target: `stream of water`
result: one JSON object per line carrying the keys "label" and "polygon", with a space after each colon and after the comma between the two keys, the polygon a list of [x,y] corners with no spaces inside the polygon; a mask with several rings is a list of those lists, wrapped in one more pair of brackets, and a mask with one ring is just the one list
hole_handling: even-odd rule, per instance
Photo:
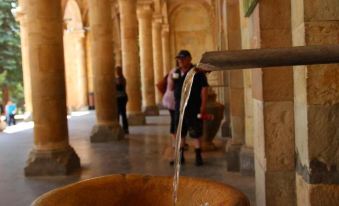
{"label": "stream of water", "polygon": [[173,205],[176,206],[177,202],[178,194],[179,179],[180,171],[180,155],[181,135],[182,125],[184,114],[190,95],[194,77],[196,73],[195,67],[194,69],[193,67],[187,74],[184,81],[181,94],[180,111],[180,115],[178,127],[176,135],[175,150],[175,170],[173,184]]}

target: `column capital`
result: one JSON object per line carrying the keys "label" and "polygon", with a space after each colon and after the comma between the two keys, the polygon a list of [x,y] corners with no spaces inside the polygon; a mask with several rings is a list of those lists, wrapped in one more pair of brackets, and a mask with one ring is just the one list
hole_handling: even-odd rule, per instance
{"label": "column capital", "polygon": [[161,13],[154,13],[153,16],[153,22],[156,23],[160,23],[161,24],[163,20],[163,17]]}
{"label": "column capital", "polygon": [[148,1],[144,1],[138,2],[137,7],[137,17],[140,18],[152,18],[153,10],[153,5],[152,1],[146,0]]}
{"label": "column capital", "polygon": [[138,0],[137,5],[137,6],[142,5],[152,5],[152,7],[154,3],[153,0]]}

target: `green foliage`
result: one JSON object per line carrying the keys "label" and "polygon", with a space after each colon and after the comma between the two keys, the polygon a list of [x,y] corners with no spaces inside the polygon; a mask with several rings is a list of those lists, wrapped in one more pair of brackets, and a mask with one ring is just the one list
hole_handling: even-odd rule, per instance
{"label": "green foliage", "polygon": [[19,25],[12,14],[11,10],[16,7],[16,0],[1,0],[0,3],[0,88],[8,87],[10,92],[10,98],[17,103],[19,107],[23,105],[23,93],[22,72],[21,57],[20,38]]}

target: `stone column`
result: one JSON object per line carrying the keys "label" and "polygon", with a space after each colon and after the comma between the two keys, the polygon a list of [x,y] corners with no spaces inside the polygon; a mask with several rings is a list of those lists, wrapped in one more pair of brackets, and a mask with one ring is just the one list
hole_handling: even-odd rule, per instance
{"label": "stone column", "polygon": [[144,3],[138,5],[137,13],[138,17],[139,29],[139,34],[140,56],[141,73],[142,87],[141,86],[142,94],[142,100],[143,110],[146,115],[159,115],[159,110],[155,102],[155,94],[153,64],[153,59],[152,36],[152,18],[153,12],[150,3]]}
{"label": "stone column", "polygon": [[87,83],[85,55],[85,47],[84,42],[85,32],[81,30],[77,29],[72,31],[72,28],[70,28],[64,32],[64,51],[66,80],[67,102],[68,112],[82,110],[87,109],[88,102],[87,97]]}
{"label": "stone column", "polygon": [[222,77],[223,87],[221,87],[218,89],[219,91],[221,103],[222,101],[224,105],[223,120],[221,126],[221,133],[222,137],[225,137],[230,138],[231,136],[231,128],[230,109],[230,82],[229,84],[230,78],[230,72],[228,71],[224,71],[221,73]]}
{"label": "stone column", "polygon": [[[338,154],[339,142],[339,77],[339,64],[330,64],[328,65],[298,66],[294,67],[294,107],[295,113],[294,117],[295,121],[296,175],[296,193],[298,206],[313,206],[320,205],[325,206],[338,205],[339,199],[339,158]],[[338,34],[339,28],[339,15],[338,11],[339,5],[339,1],[325,1],[315,0],[313,1],[292,1],[292,24],[293,46],[332,44],[339,44]]]}
{"label": "stone column", "polygon": [[114,51],[115,67],[118,66],[122,66],[121,46],[121,42],[120,23],[120,19],[118,9],[119,9],[117,4],[114,0],[114,4],[112,6],[112,16],[113,26],[112,24],[113,32],[113,43]]}
{"label": "stone column", "polygon": [[240,158],[239,156],[240,150],[244,142],[245,133],[244,132],[244,96],[243,79],[243,75],[242,71],[230,71],[230,82],[229,80],[230,86],[229,90],[230,100],[230,108],[231,130],[231,134],[232,138],[227,142],[226,148],[227,170],[230,171],[240,171]]}
{"label": "stone column", "polygon": [[87,82],[88,100],[88,108],[89,110],[93,110],[95,109],[94,92],[94,80],[92,64],[91,48],[91,32],[89,29],[86,33],[85,39],[86,45],[85,50],[86,48],[86,58],[87,76]]}
{"label": "stone column", "polygon": [[128,94],[129,99],[127,107],[130,125],[141,125],[145,124],[145,116],[142,111],[141,94],[141,82],[139,64],[139,56],[137,39],[138,29],[138,24],[136,14],[136,10],[137,0],[118,0],[119,4],[121,23],[121,32],[122,54],[123,70],[127,80],[127,85],[126,89]]}
{"label": "stone column", "polygon": [[94,0],[89,0],[89,18],[91,33],[91,48],[92,64],[94,76],[94,82],[95,104],[97,121],[91,132],[91,142],[102,142],[120,139],[122,139],[124,135],[118,121],[115,80],[113,55],[111,9],[110,4],[110,0],[102,0],[98,1]]}
{"label": "stone column", "polygon": [[[272,69],[268,68],[257,70],[252,72],[253,113],[254,135],[255,169],[256,197],[256,205],[292,205],[296,205],[295,198],[295,156],[294,150],[295,146],[294,139],[294,126],[293,122],[294,118],[293,99],[294,95],[293,90],[293,72],[292,67],[281,67]],[[291,24],[291,15],[290,11],[291,5],[291,1],[277,0],[273,2],[269,0],[262,0],[252,15],[254,15],[259,29],[261,48],[269,48],[292,47]]]}
{"label": "stone column", "polygon": [[[162,50],[161,32],[162,28],[162,18],[160,14],[156,14],[153,18],[153,23],[152,27],[153,27],[152,31],[153,45],[153,56],[154,74],[155,84],[162,80],[164,75],[163,70],[163,64],[162,57],[163,59]],[[155,93],[156,99],[156,103],[161,106],[162,96],[162,95],[156,88]]]}
{"label": "stone column", "polygon": [[21,21],[24,16],[23,12],[24,4],[22,1],[19,1],[19,6],[16,10],[15,16],[16,20],[20,23],[20,27],[21,49],[22,59],[23,81],[24,88],[25,110],[25,120],[32,120],[32,103],[31,82],[31,78],[29,65],[28,40],[27,26],[28,26],[25,21]]}
{"label": "stone column", "polygon": [[243,71],[244,100],[245,104],[244,107],[245,115],[244,120],[245,130],[245,134],[244,143],[241,148],[239,156],[240,160],[240,173],[244,175],[247,175],[254,176],[254,158],[253,141],[254,131],[253,126],[254,128],[253,111],[253,102],[252,77],[253,71],[251,70],[246,70],[248,71]]}
{"label": "stone column", "polygon": [[[233,70],[229,72],[229,101],[231,128],[231,134],[232,138],[227,142],[226,150],[227,168],[228,171],[239,171],[240,167],[240,161],[239,156],[240,150],[244,142],[244,135],[245,137],[244,128],[244,94],[243,75],[242,71]],[[240,26],[239,1],[227,1],[227,15],[228,37],[228,49],[231,50],[241,49],[241,31]]]}
{"label": "stone column", "polygon": [[[260,74],[261,70],[244,70],[242,76],[243,74],[244,107],[244,135],[245,135],[243,144],[241,147],[239,156],[240,162],[240,170],[241,174],[246,175],[254,175],[255,166],[254,165],[254,148],[253,139],[255,135],[255,130],[254,130],[256,122],[254,120],[254,97],[252,85],[253,83],[253,74]],[[240,23],[242,32],[240,33],[242,49],[260,48],[260,45],[258,9],[255,9],[250,17],[245,17],[244,10],[243,1],[238,1],[240,8]],[[237,35],[235,32],[233,35]]]}
{"label": "stone column", "polygon": [[79,56],[78,60],[76,62],[77,68],[79,68],[78,74],[79,80],[78,78],[79,89],[80,95],[79,93],[78,99],[78,103],[77,110],[86,110],[88,107],[88,98],[87,100],[88,89],[87,72],[86,63],[85,38],[86,32],[84,31],[77,31],[79,32],[78,37],[76,40],[75,49]]}
{"label": "stone column", "polygon": [[[218,88],[220,89],[218,90],[222,90],[218,93],[223,95],[220,98],[223,103],[225,107],[224,112],[224,118],[221,125],[221,133],[222,137],[231,137],[231,130],[230,107],[230,72],[225,70],[221,73],[222,77],[223,87]],[[224,2],[218,1],[216,4],[215,11],[219,16],[217,20],[217,25],[218,25],[216,38],[217,36],[217,46],[220,51],[229,49],[228,48],[228,36],[227,34],[228,30],[227,28],[228,24],[226,20],[227,20],[228,8],[224,8],[225,4],[227,5],[225,0]]]}
{"label": "stone column", "polygon": [[[170,49],[169,31],[169,25],[167,24],[163,24],[162,27],[161,37],[162,39],[162,46],[163,64],[163,73],[164,75],[168,73],[171,69]],[[171,60],[174,61],[176,60]]]}
{"label": "stone column", "polygon": [[67,123],[66,98],[64,69],[63,46],[63,28],[61,4],[57,1],[33,0],[26,0],[23,9],[24,15],[23,24],[27,25],[26,29],[28,37],[28,59],[29,67],[31,72],[32,86],[33,114],[34,118],[34,145],[29,157],[25,171],[25,176],[59,175],[63,175],[67,174],[73,170],[80,168],[80,161],[77,155],[73,149],[69,144]]}

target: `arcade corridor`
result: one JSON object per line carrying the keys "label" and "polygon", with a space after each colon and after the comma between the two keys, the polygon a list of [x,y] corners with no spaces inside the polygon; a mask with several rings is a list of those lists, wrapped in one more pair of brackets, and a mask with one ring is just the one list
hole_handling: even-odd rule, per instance
{"label": "arcade corridor", "polygon": [[[335,45],[339,45],[339,0],[333,0],[184,0],[63,0],[57,1],[35,0],[19,0],[14,14],[20,28],[25,104],[26,115],[33,118],[35,126],[34,133],[31,129],[20,133],[0,134],[0,205],[27,205],[40,194],[66,184],[88,178],[115,173],[137,173],[157,175],[173,175],[173,170],[168,163],[166,147],[169,143],[168,130],[168,115],[148,117],[159,113],[162,97],[156,86],[175,65],[178,51],[185,49],[191,51],[193,63],[199,63],[204,52],[256,49],[265,49]],[[223,118],[217,138],[219,151],[205,154],[206,165],[197,169],[193,164],[193,147],[187,156],[187,163],[182,170],[183,175],[205,177],[233,185],[246,193],[253,204],[260,206],[338,206],[339,197],[339,64],[288,66],[283,67],[253,68],[249,70],[215,71],[207,76],[210,87],[210,105],[218,103],[224,105]],[[126,79],[127,112],[131,135],[125,135],[117,120],[115,72],[116,66],[121,66]],[[67,113],[95,107],[96,111],[87,115],[66,119]],[[245,172],[251,173],[254,177],[241,176]],[[76,172],[64,178],[67,172]],[[44,179],[38,176],[50,175]]]}

